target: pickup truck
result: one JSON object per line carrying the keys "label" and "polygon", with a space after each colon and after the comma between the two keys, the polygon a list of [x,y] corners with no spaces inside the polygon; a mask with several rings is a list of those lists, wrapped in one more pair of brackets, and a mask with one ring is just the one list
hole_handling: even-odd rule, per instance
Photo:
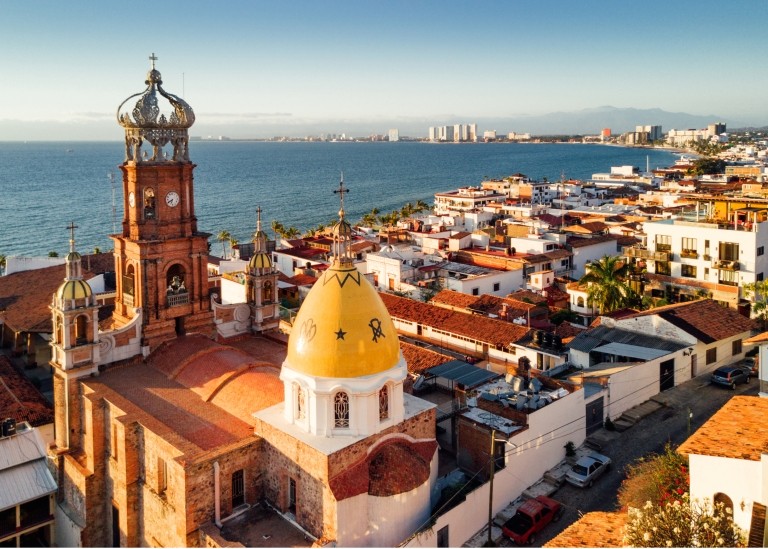
{"label": "pickup truck", "polygon": [[503,534],[519,545],[531,544],[535,543],[536,534],[551,522],[559,520],[562,512],[561,504],[553,499],[541,495],[525,501],[518,509],[515,515],[505,522],[502,528]]}

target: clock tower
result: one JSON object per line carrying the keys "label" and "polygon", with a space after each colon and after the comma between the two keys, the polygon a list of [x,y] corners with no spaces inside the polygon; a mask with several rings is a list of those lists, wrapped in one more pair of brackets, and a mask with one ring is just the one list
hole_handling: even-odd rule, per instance
{"label": "clock tower", "polygon": [[131,96],[120,105],[117,112],[118,123],[125,129],[125,161],[119,166],[123,176],[124,214],[121,233],[114,235],[117,291],[114,318],[116,325],[123,325],[136,316],[138,308],[143,312],[143,344],[151,351],[164,341],[188,332],[212,333],[214,328],[208,293],[208,233],[198,232],[194,206],[193,172],[196,165],[190,162],[188,129],[195,121],[194,111],[183,99],[164,90],[160,73],[155,67],[156,58],[153,53],[144,91]]}

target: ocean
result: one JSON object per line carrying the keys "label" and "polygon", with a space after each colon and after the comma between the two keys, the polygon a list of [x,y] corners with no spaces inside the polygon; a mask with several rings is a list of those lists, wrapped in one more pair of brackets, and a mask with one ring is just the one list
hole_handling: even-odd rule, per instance
{"label": "ocean", "polygon": [[[241,242],[248,241],[255,230],[257,206],[261,206],[264,229],[269,232],[272,219],[301,230],[336,221],[339,207],[338,196],[334,194],[342,172],[350,192],[345,198],[346,217],[353,223],[375,207],[384,213],[421,199],[432,205],[434,193],[480,183],[485,179],[522,173],[533,179],[590,178],[593,173],[609,171],[611,166],[634,165],[645,171],[647,161],[651,168],[671,165],[677,157],[670,151],[583,144],[515,144],[507,143],[439,144],[415,142],[286,142],[194,141],[190,143],[190,157],[195,164],[195,201],[199,230],[212,233],[212,249],[215,254],[221,247],[214,235],[225,229]],[[47,256],[50,250],[64,255],[68,249],[69,232],[66,227],[72,220],[77,225],[76,246],[81,253],[113,249],[108,235],[121,230],[122,210],[122,176],[117,166],[123,161],[123,143],[117,142],[0,142],[0,255]]]}

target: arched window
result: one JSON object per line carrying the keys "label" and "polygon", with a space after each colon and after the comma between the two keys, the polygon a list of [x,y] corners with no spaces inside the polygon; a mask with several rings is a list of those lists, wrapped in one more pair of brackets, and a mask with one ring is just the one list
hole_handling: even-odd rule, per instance
{"label": "arched window", "polygon": [[83,315],[78,315],[75,320],[75,339],[78,345],[87,342],[87,326],[88,320],[87,316]]}
{"label": "arched window", "polygon": [[582,297],[578,297],[577,304],[578,307],[584,307],[584,298]]}
{"label": "arched window", "polygon": [[723,510],[730,509],[732,516],[733,508],[733,503],[731,498],[723,493],[719,492],[714,495],[713,500],[714,505],[722,504]]}
{"label": "arched window", "polygon": [[334,428],[349,428],[349,395],[345,392],[337,392],[334,398]]}
{"label": "arched window", "polygon": [[303,388],[299,384],[294,382],[293,385],[294,390],[295,406],[295,415],[296,419],[300,420],[304,420],[306,417],[306,394]]}
{"label": "arched window", "polygon": [[389,418],[389,395],[388,386],[384,385],[379,392],[379,413],[380,421],[383,421]]}
{"label": "arched window", "polygon": [[150,187],[144,188],[143,199],[143,203],[144,219],[155,219],[155,196],[154,189]]}

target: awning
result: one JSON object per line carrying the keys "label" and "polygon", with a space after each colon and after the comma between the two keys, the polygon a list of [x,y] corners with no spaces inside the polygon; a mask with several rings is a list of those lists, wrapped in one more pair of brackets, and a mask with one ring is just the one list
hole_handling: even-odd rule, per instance
{"label": "awning", "polygon": [[478,386],[490,380],[500,376],[500,374],[487,370],[479,368],[471,364],[458,360],[453,360],[429,369],[424,372],[425,376],[441,377],[462,384],[466,387],[470,388]]}
{"label": "awning", "polygon": [[613,342],[592,349],[592,351],[596,351],[608,354],[644,360],[651,360],[666,355],[670,354],[675,351],[654,349],[654,348],[643,347],[621,343]]}

